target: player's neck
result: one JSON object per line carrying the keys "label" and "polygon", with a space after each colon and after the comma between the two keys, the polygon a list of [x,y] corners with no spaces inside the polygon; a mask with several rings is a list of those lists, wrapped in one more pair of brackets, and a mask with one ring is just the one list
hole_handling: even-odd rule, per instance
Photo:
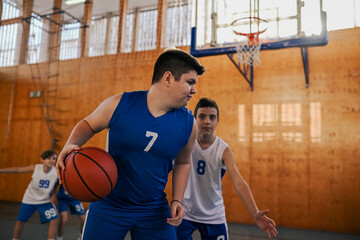
{"label": "player's neck", "polygon": [[204,150],[211,146],[215,140],[216,139],[216,135],[214,134],[210,135],[206,134],[199,134],[198,138],[197,140],[201,148]]}
{"label": "player's neck", "polygon": [[154,117],[158,117],[163,115],[172,110],[166,103],[168,103],[162,97],[161,92],[159,91],[154,87],[152,87],[149,91],[147,97],[147,106],[149,111]]}
{"label": "player's neck", "polygon": [[43,164],[43,171],[46,173],[50,172],[52,168],[52,167],[47,166]]}

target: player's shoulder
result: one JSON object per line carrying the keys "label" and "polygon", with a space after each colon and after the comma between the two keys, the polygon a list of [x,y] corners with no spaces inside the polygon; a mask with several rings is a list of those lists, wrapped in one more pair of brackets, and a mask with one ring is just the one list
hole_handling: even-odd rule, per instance
{"label": "player's shoulder", "polygon": [[216,134],[215,142],[220,145],[227,146],[228,146],[228,143],[220,137],[219,138]]}
{"label": "player's shoulder", "polygon": [[37,164],[34,164],[29,166],[29,169],[30,167],[33,171],[34,176],[40,175],[42,174],[44,170],[43,171],[44,167],[44,164],[40,164],[41,163]]}
{"label": "player's shoulder", "polygon": [[224,154],[226,154],[226,152],[232,152],[231,148],[230,147],[226,141],[225,141],[221,138],[217,136],[216,135],[215,143],[217,147],[218,154],[220,154],[219,157],[221,156],[223,159]]}
{"label": "player's shoulder", "polygon": [[177,113],[178,114],[179,114],[183,117],[187,118],[191,118],[192,121],[194,117],[191,111],[185,107],[180,107],[182,108],[176,108],[172,110]]}
{"label": "player's shoulder", "polygon": [[29,167],[33,167],[35,169],[33,170],[42,169],[44,165],[45,164],[40,163],[36,164],[34,164],[29,166]]}
{"label": "player's shoulder", "polygon": [[[173,110],[173,116],[180,125],[184,127],[188,130],[187,133],[189,136],[190,138],[191,133],[197,130],[196,126],[196,122],[192,113],[192,112],[185,107],[181,107],[183,108],[177,108]],[[195,126],[194,128],[194,124],[195,122]]]}
{"label": "player's shoulder", "polygon": [[131,103],[132,104],[141,103],[146,100],[148,91],[133,91],[131,92],[124,92],[114,96],[114,101],[116,101],[118,103],[123,103],[127,104]]}
{"label": "player's shoulder", "polygon": [[131,92],[122,92],[115,95],[109,97],[104,100],[104,102],[118,102],[123,99],[127,99],[136,98],[147,96],[146,95],[148,91],[133,91]]}
{"label": "player's shoulder", "polygon": [[122,97],[131,98],[143,97],[147,95],[148,91],[147,91],[139,90],[141,91],[138,91],[124,92],[119,95],[122,95]]}
{"label": "player's shoulder", "polygon": [[117,102],[119,102],[121,99],[124,93],[120,93],[115,95],[114,95],[107,98],[102,102],[106,104],[111,104]]}
{"label": "player's shoulder", "polygon": [[107,112],[112,114],[113,112],[116,108],[121,100],[124,93],[120,93],[115,95],[114,95],[105,99],[100,105],[99,108],[102,109],[102,112]]}

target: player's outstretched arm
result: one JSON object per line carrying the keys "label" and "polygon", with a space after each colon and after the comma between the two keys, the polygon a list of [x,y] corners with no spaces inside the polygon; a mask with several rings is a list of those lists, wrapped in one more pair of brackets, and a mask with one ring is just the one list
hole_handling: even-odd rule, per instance
{"label": "player's outstretched arm", "polygon": [[266,232],[267,235],[269,239],[271,239],[271,235],[273,236],[277,236],[278,233],[276,229],[276,226],[275,221],[265,215],[269,213],[269,210],[263,210],[256,213],[254,219],[259,228]]}
{"label": "player's outstretched arm", "polygon": [[22,173],[33,172],[35,168],[35,165],[28,165],[30,166],[20,167],[13,167],[0,169],[0,173]]}
{"label": "player's outstretched arm", "polygon": [[245,205],[253,216],[254,220],[259,227],[264,231],[265,231],[269,239],[271,238],[271,235],[276,236],[278,233],[276,229],[276,225],[274,221],[265,215],[270,211],[268,210],[259,211],[250,188],[247,183],[242,177],[236,165],[234,156],[230,148],[228,146],[224,151],[223,156],[223,160],[229,173],[232,182],[235,189],[237,193],[242,199]]}
{"label": "player's outstretched arm", "polygon": [[195,143],[196,138],[197,134],[197,128],[196,121],[194,121],[193,126],[192,132],[188,142],[180,151],[178,155],[175,160],[173,174],[173,183],[172,185],[173,189],[172,200],[170,207],[172,217],[166,221],[171,225],[177,226],[180,225],[185,214],[182,204],[183,199],[190,171],[191,155],[192,150]]}
{"label": "player's outstretched arm", "polygon": [[105,100],[88,116],[82,120],[75,126],[70,135],[64,147],[60,153],[58,157],[56,165],[56,169],[59,180],[61,185],[61,178],[60,171],[65,168],[64,163],[65,158],[71,151],[75,150],[79,150],[81,146],[87,142],[94,134],[99,132],[106,128],[108,128],[110,120],[115,109],[121,98],[122,94],[119,94],[108,98]]}

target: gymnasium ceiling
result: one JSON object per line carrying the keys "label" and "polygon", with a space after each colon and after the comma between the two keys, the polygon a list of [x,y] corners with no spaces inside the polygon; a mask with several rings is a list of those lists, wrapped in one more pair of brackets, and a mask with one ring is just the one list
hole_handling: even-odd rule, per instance
{"label": "gymnasium ceiling", "polygon": [[[116,12],[119,8],[119,0],[93,0],[93,11],[92,15],[98,15],[103,14],[109,12]],[[34,12],[40,15],[51,13],[53,1],[49,0],[34,0]],[[71,5],[66,5],[64,0],[62,0],[62,9],[79,19],[81,19],[83,15],[84,9],[84,3],[77,4]],[[156,5],[158,1],[156,0],[128,0],[128,8],[131,9],[138,7],[151,6]]]}

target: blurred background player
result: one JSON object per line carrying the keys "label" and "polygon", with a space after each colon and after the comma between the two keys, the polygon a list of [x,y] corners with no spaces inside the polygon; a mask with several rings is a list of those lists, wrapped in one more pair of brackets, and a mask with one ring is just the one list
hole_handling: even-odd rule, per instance
{"label": "blurred background player", "polygon": [[25,192],[19,212],[13,235],[13,239],[20,239],[21,233],[24,225],[34,213],[37,210],[40,216],[41,224],[49,222],[48,235],[48,239],[54,240],[57,227],[58,215],[54,204],[55,196],[55,191],[57,184],[57,174],[54,166],[57,157],[55,152],[51,150],[46,150],[41,155],[41,164],[30,165],[25,167],[13,167],[0,169],[0,173],[22,173],[33,172],[32,179]]}
{"label": "blurred background player", "polygon": [[202,240],[219,239],[224,240],[228,240],[228,232],[225,214],[225,207],[223,201],[221,180],[225,173],[225,168],[229,172],[230,178],[237,193],[241,198],[252,215],[256,224],[271,238],[271,235],[276,236],[277,232],[275,222],[266,216],[269,210],[259,211],[249,187],[245,180],[241,176],[236,164],[233,153],[228,145],[221,138],[217,137],[214,131],[219,123],[219,110],[216,102],[208,98],[201,98],[196,106],[194,114],[198,127],[198,133],[196,142],[192,152],[191,169],[189,178],[185,192],[183,205],[185,210],[185,216],[183,221],[177,229],[177,240],[187,240],[192,239],[191,235],[198,228]]}
{"label": "blurred background player", "polygon": [[68,215],[68,209],[70,209],[70,213],[73,215],[77,215],[79,217],[80,223],[80,230],[78,235],[77,238],[79,240],[81,239],[81,235],[82,229],[85,219],[85,210],[83,205],[81,201],[75,199],[68,194],[64,188],[63,185],[60,185],[59,189],[56,196],[57,196],[58,209],[60,216],[60,221],[58,229],[58,233],[57,240],[63,240],[64,229],[66,224],[67,223],[69,218]]}

